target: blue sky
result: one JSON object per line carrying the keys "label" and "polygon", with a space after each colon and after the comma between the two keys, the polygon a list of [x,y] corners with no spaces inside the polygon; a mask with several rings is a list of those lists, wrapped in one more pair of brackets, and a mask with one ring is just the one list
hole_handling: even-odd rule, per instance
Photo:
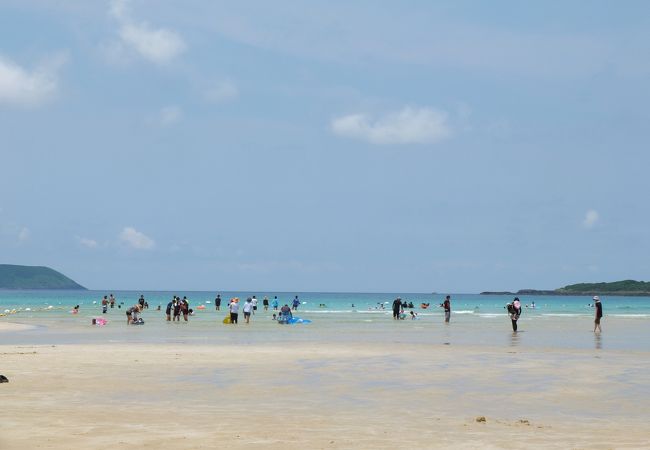
{"label": "blue sky", "polygon": [[52,266],[92,289],[224,289],[425,292],[459,292],[527,288],[552,288],[575,282],[650,278],[649,152],[650,6],[645,2],[499,2],[249,1],[245,2],[165,1],[3,0],[0,11],[0,262]]}

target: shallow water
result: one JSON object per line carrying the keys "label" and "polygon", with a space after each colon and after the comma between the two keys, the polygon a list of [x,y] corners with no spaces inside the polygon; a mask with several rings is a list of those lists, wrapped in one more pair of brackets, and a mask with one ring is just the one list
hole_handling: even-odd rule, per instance
{"label": "shallow water", "polygon": [[[261,300],[265,294],[272,300],[275,295],[284,303],[289,303],[295,294],[272,293],[222,292],[222,298],[238,297],[242,299],[254,294],[260,299],[258,311],[248,326],[244,324],[240,313],[240,324],[236,326],[221,324],[226,311],[216,311],[212,302],[216,293],[205,292],[138,292],[113,291],[122,308],[109,309],[107,314],[101,314],[100,298],[110,292],[88,291],[0,291],[0,312],[9,311],[0,321],[28,324],[34,327],[29,331],[0,332],[0,342],[53,344],[93,342],[113,343],[120,342],[198,343],[221,345],[234,343],[241,345],[269,342],[282,342],[289,346],[295,341],[321,343],[342,342],[429,343],[439,345],[481,345],[524,349],[528,347],[579,349],[619,349],[645,351],[650,350],[650,297],[602,297],[605,315],[602,335],[593,333],[593,310],[590,297],[563,297],[541,296],[521,298],[523,306],[535,302],[536,308],[524,308],[517,334],[513,334],[504,306],[512,298],[504,296],[485,296],[469,294],[452,294],[452,318],[450,324],[444,324],[443,311],[436,306],[443,301],[443,295],[399,294],[404,300],[414,302],[418,320],[393,321],[389,305],[398,294],[298,293],[301,304],[296,315],[314,321],[310,324],[280,326],[271,319],[272,311],[263,311]],[[195,312],[188,323],[167,323],[164,317],[164,308],[173,294],[187,295]],[[125,309],[134,304],[142,293],[151,307],[142,314],[145,326],[126,326]],[[104,317],[110,322],[104,327],[90,325],[93,317]],[[80,305],[79,313],[74,315],[69,312],[76,303]],[[428,309],[419,308],[421,303],[431,303]],[[155,311],[159,304],[163,311]],[[196,309],[204,304],[205,310]]]}

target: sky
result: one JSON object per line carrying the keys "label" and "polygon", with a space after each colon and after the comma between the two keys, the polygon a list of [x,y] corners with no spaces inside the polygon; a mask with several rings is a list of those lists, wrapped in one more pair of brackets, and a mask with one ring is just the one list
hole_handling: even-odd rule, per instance
{"label": "sky", "polygon": [[650,278],[650,151],[650,4],[645,1],[540,1],[269,1],[61,0],[0,0],[0,263],[52,266],[90,289],[328,291],[367,292],[479,292],[484,290],[549,289],[579,282]]}

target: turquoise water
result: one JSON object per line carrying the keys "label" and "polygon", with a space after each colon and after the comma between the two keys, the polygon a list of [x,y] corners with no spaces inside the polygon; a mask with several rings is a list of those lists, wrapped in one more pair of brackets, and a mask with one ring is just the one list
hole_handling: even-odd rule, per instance
{"label": "turquoise water", "polygon": [[[522,297],[523,314],[519,322],[519,333],[513,335],[504,305],[513,299],[509,296],[484,296],[473,294],[452,294],[452,318],[450,324],[444,325],[442,309],[438,307],[445,295],[407,294],[219,292],[224,300],[236,296],[243,299],[256,294],[260,307],[249,325],[230,326],[222,323],[227,311],[215,311],[213,301],[217,292],[179,292],[113,291],[119,305],[104,315],[101,311],[101,298],[110,291],[0,291],[0,322],[20,323],[32,326],[28,331],[0,332],[0,342],[20,344],[59,344],[93,342],[176,343],[220,345],[248,345],[272,342],[289,346],[294,342],[308,342],[320,345],[337,342],[430,343],[436,345],[481,345],[501,347],[541,347],[575,349],[617,349],[650,352],[650,297],[601,297],[604,307],[603,332],[601,336],[593,333],[593,310],[590,297],[570,297],[540,296]],[[312,321],[310,325],[280,326],[271,319],[272,311],[263,311],[262,298],[267,295],[271,301],[276,294],[281,304],[290,303],[296,294],[302,302],[296,315]],[[164,311],[166,305],[174,294],[187,297],[196,314],[186,323],[166,323]],[[417,320],[392,321],[391,303],[398,294],[404,300],[414,302]],[[136,303],[142,293],[151,307],[143,312],[144,326],[126,326],[125,309]],[[104,327],[91,326],[92,318],[103,317],[109,321]],[[71,314],[72,307],[79,304],[79,314]],[[421,309],[420,303],[431,303],[428,309]],[[536,308],[525,307],[535,301]]]}
{"label": "turquoise water", "polygon": [[[153,310],[160,304],[163,309],[174,295],[187,296],[194,310],[200,303],[210,309],[214,309],[213,300],[218,292],[110,291],[0,291],[0,314],[7,310],[24,310],[28,307],[32,313],[46,313],[51,314],[62,310],[66,312],[78,303],[84,311],[101,311],[100,301],[104,295],[114,294],[118,302],[128,307],[136,303],[140,295],[144,295]],[[272,301],[274,296],[278,297],[280,304],[290,303],[296,294],[301,301],[300,310],[311,314],[344,313],[381,313],[381,304],[389,310],[393,301],[398,295],[405,301],[412,301],[418,314],[423,316],[441,314],[442,310],[437,307],[444,299],[444,295],[386,293],[311,293],[243,292],[219,292],[224,300],[234,297],[244,299],[253,295],[257,295],[260,309],[265,295]],[[591,297],[585,296],[532,296],[520,298],[523,306],[535,303],[535,308],[524,308],[524,314],[534,316],[565,315],[593,315],[593,309],[589,306],[592,302]],[[470,314],[477,317],[487,317],[504,313],[504,305],[512,300],[512,296],[488,296],[473,294],[452,294],[452,308],[455,314]],[[606,315],[640,317],[650,317],[650,297],[601,297]],[[421,303],[431,303],[430,307],[425,310],[420,307]]]}

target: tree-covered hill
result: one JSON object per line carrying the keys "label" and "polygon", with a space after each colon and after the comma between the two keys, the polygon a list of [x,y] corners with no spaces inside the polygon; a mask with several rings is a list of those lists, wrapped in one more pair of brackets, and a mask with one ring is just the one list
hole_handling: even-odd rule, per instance
{"label": "tree-covered hill", "polygon": [[36,266],[28,266],[0,264],[0,289],[40,289],[83,290],[87,289],[64,275],[48,267]]}

